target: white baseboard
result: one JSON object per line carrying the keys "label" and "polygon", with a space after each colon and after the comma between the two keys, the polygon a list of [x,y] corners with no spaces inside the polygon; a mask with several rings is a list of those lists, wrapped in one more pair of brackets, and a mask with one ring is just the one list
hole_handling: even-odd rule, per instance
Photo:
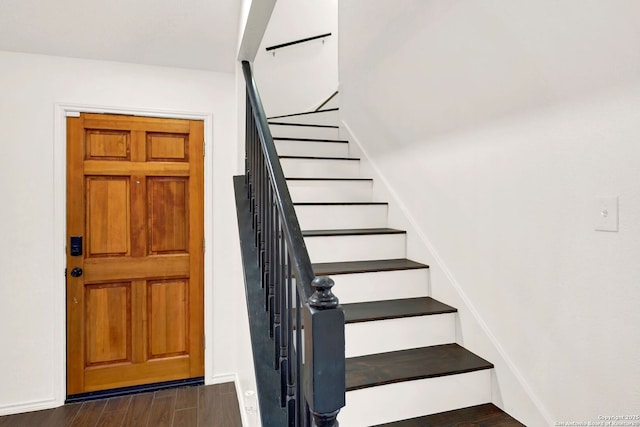
{"label": "white baseboard", "polygon": [[215,375],[210,377],[206,377],[205,380],[205,385],[220,384],[230,382],[234,382],[235,384],[238,380],[238,377],[236,373],[227,373],[229,374],[225,374]]}
{"label": "white baseboard", "polygon": [[16,414],[55,408],[61,406],[54,398],[49,398],[51,399],[37,400],[0,406],[0,416]]}

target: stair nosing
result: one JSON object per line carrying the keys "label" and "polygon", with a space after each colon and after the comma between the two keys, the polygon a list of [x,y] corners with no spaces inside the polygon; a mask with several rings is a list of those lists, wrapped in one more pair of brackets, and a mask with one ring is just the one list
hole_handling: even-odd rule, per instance
{"label": "stair nosing", "polygon": [[340,157],[335,157],[313,156],[297,156],[287,155],[283,155],[278,157],[281,159],[291,159],[314,160],[325,160],[352,161],[359,161],[362,160],[358,158]]}
{"label": "stair nosing", "polygon": [[335,129],[339,129],[339,126],[335,125],[310,124],[296,123],[274,122],[268,122],[269,125],[282,126],[290,126],[307,127],[326,128]]}
{"label": "stair nosing", "polygon": [[311,177],[287,177],[284,179],[294,181],[351,181],[374,181],[370,178],[352,178],[348,177],[342,178],[337,178],[331,177],[327,178]]}
{"label": "stair nosing", "polygon": [[317,230],[303,230],[302,233],[303,237],[314,237],[337,236],[368,235],[377,235],[400,234],[406,234],[406,230],[400,230],[389,228],[363,228],[361,229],[339,229]]}
{"label": "stair nosing", "polygon": [[271,137],[275,141],[289,141],[308,142],[329,143],[333,143],[346,144],[350,142],[347,140],[333,139],[317,138],[308,138],[298,137],[300,138],[292,137]]}
{"label": "stair nosing", "polygon": [[337,205],[388,205],[388,202],[294,202],[293,205],[296,206],[303,206],[324,205],[330,206]]}

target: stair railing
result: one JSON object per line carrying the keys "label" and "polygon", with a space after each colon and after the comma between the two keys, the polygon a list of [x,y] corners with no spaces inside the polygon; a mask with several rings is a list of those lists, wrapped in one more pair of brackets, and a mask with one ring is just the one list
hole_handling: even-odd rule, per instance
{"label": "stair railing", "polygon": [[267,52],[272,51],[275,56],[275,50],[291,46],[298,44],[307,42],[320,39],[323,39],[323,44],[325,38],[331,36],[333,33],[326,33],[318,35],[309,37],[293,41],[272,46],[264,48]]}
{"label": "stair railing", "polygon": [[337,415],[345,403],[345,354],[344,313],[331,289],[334,283],[331,278],[315,276],[265,114],[249,62],[243,61],[242,66],[247,88],[246,127],[245,176],[253,219],[253,227],[265,298],[265,308],[269,313],[269,332],[274,344],[274,368],[280,372],[280,404],[286,412],[289,426],[304,427],[310,426],[325,427],[338,426]]}

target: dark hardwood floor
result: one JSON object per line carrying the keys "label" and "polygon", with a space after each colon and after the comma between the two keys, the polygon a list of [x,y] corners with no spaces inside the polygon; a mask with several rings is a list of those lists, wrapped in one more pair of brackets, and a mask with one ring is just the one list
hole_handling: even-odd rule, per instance
{"label": "dark hardwood floor", "polygon": [[100,400],[71,404],[54,409],[0,417],[0,427],[202,427],[242,427],[241,416],[234,382],[214,385],[194,387],[186,387]]}

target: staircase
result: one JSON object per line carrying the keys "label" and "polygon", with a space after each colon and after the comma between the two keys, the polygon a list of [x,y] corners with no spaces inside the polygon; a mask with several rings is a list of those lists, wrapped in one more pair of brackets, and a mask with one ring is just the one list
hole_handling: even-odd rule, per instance
{"label": "staircase", "polygon": [[407,259],[405,231],[388,228],[387,217],[388,203],[372,200],[373,180],[360,176],[360,160],[350,157],[349,141],[339,139],[338,108],[328,108],[320,111],[270,118],[269,123],[316,276],[330,275],[336,282],[334,290],[345,312],[346,364],[346,404],[338,418],[342,427],[375,426],[519,426],[523,425],[491,403],[491,374],[492,364],[456,343],[455,324],[458,310],[428,296],[429,266]]}

